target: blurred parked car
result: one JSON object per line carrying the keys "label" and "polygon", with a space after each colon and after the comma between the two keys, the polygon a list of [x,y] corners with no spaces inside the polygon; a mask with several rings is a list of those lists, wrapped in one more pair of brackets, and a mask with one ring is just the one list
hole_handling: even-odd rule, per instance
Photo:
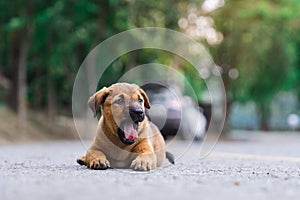
{"label": "blurred parked car", "polygon": [[160,129],[163,136],[166,140],[170,136],[179,135],[183,139],[193,139],[197,141],[202,140],[205,135],[206,129],[206,119],[199,107],[190,97],[186,96],[182,96],[181,93],[175,91],[163,85],[151,83],[152,84],[146,84],[142,87],[148,95],[150,102],[152,106],[150,110],[147,114],[152,122],[156,124]]}

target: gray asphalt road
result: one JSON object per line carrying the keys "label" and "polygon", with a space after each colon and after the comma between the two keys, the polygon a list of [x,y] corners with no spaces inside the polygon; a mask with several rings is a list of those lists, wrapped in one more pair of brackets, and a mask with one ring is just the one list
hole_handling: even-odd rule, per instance
{"label": "gray asphalt road", "polygon": [[[176,165],[171,166],[166,163],[163,167],[149,173],[113,169],[104,171],[92,171],[76,164],[75,160],[77,156],[84,154],[85,150],[80,142],[62,142],[40,143],[21,145],[8,145],[0,147],[0,200],[33,199],[105,199],[252,199],[294,199],[299,199],[300,193],[300,140],[297,136],[283,140],[257,140],[233,142],[219,142],[213,152],[206,159],[201,159],[199,155],[200,148],[198,144],[194,144],[176,161]],[[167,147],[178,157],[188,145],[186,142],[174,141]]]}

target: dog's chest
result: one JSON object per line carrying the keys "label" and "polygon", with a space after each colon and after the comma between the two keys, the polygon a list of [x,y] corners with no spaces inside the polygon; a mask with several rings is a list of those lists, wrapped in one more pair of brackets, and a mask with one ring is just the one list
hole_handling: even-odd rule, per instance
{"label": "dog's chest", "polygon": [[127,160],[129,158],[131,158],[133,153],[129,151],[125,150],[122,149],[116,146],[112,147],[111,149],[107,149],[106,154],[106,155],[115,160],[120,160],[118,161]]}
{"label": "dog's chest", "polygon": [[131,163],[134,159],[136,157],[135,154],[129,151],[124,150],[117,147],[113,147],[113,148],[106,151],[105,152],[105,153],[113,168],[127,168],[129,167]]}
{"label": "dog's chest", "polygon": [[134,158],[134,153],[131,152],[131,150],[130,146],[125,147],[125,148],[120,147],[121,143],[118,145],[119,144],[115,144],[111,141],[103,134],[103,136],[101,133],[97,139],[98,148],[108,157],[114,160],[119,161],[121,162],[129,159],[130,160]]}

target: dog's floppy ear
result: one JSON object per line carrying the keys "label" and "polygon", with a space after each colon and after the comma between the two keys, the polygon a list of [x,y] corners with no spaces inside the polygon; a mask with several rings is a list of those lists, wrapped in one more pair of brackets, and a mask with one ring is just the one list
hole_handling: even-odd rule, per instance
{"label": "dog's floppy ear", "polygon": [[144,106],[148,109],[150,109],[151,106],[147,95],[144,90],[140,88],[139,90],[142,96],[143,96],[144,102]]}
{"label": "dog's floppy ear", "polygon": [[99,107],[104,103],[106,98],[109,94],[109,89],[105,87],[103,88],[91,96],[88,101],[88,104],[90,108],[93,112],[94,113],[94,117],[96,117],[98,113]]}

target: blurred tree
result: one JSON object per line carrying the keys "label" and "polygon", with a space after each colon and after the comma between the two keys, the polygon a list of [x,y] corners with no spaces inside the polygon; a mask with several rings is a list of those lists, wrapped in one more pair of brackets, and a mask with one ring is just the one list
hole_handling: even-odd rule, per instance
{"label": "blurred tree", "polygon": [[[8,1],[2,2],[1,8],[6,8],[2,13],[1,20],[2,26],[0,34],[3,36],[4,42],[1,46],[1,64],[4,77],[8,77],[12,84],[8,101],[11,108],[19,113],[18,101],[26,100],[26,93],[24,89],[28,82],[29,103],[36,108],[42,108],[47,104],[49,117],[53,118],[55,114],[57,101],[62,105],[64,104],[69,105],[72,88],[72,81],[80,64],[89,50],[94,39],[91,35],[96,35],[97,26],[96,21],[98,14],[98,7],[94,2],[78,1],[75,2],[66,0],[62,1],[57,0],[52,2],[31,1],[25,7],[21,1]],[[21,76],[16,75],[20,67],[21,71]],[[18,77],[22,77],[23,82],[18,81]],[[23,96],[19,96],[19,90],[22,91]],[[25,81],[26,73],[29,80]],[[28,45],[28,39],[30,39],[30,44]],[[22,41],[26,39],[26,43]],[[10,62],[7,58],[10,58]]]}
{"label": "blurred tree", "polygon": [[[70,112],[71,97],[73,82],[77,71],[84,58],[93,47],[111,35],[136,27],[151,26],[166,27],[176,29],[178,18],[185,13],[188,2],[182,0],[178,1],[169,0],[156,2],[150,2],[146,0],[135,1],[129,0],[57,0],[48,2],[33,0],[26,3],[18,0],[0,2],[0,35],[2,39],[0,46],[1,84],[9,93],[7,102],[14,111],[21,112],[17,102],[21,101],[24,109],[26,104],[35,109],[47,110],[50,119],[56,115],[57,106]],[[117,73],[121,74],[128,70],[137,63],[152,61],[147,54],[143,53],[137,55],[133,54],[124,57],[119,61]],[[158,52],[154,59],[163,62],[170,58],[167,56],[160,56]],[[108,72],[108,77],[117,76],[115,69]]]}
{"label": "blurred tree", "polygon": [[[6,63],[11,66],[8,70],[10,75],[10,83],[9,91],[8,104],[13,110],[17,112],[19,121],[19,125],[23,128],[26,122],[27,109],[26,102],[26,90],[27,86],[26,75],[27,56],[28,54],[30,34],[30,30],[32,26],[32,14],[33,6],[30,2],[24,6],[20,1],[13,3],[9,1],[1,2],[0,8],[6,8],[1,14],[0,18],[8,21],[1,21],[5,24],[1,30],[1,34],[3,38],[7,40],[2,47],[6,48],[7,52],[5,52],[6,60],[3,56],[3,63]],[[21,7],[18,11],[17,7]]]}
{"label": "blurred tree", "polygon": [[[94,39],[92,36],[96,34],[96,27],[97,5],[93,3],[82,1],[56,1],[45,9],[40,11],[36,16],[36,19],[34,41],[37,46],[32,47],[32,55],[35,62],[31,64],[30,70],[33,74],[37,73],[32,80],[32,85],[34,85],[29,96],[34,99],[37,106],[47,106],[47,112],[50,119],[53,119],[56,113],[57,105],[58,103],[60,107],[63,107],[70,104],[70,96],[73,82],[69,81],[74,79],[77,70],[91,46]],[[40,90],[40,85],[44,85],[45,91]],[[44,51],[40,58],[39,55],[42,48]]]}
{"label": "blurred tree", "polygon": [[269,109],[269,103],[274,96],[279,90],[288,89],[295,83],[295,75],[291,72],[294,68],[296,59],[295,38],[291,38],[291,33],[297,30],[299,34],[299,17],[300,2],[295,0],[278,0],[274,1],[268,0],[242,1],[244,0],[227,0],[225,6],[213,14],[215,19],[217,28],[224,34],[224,40],[220,45],[213,49],[215,57],[215,61],[221,66],[224,72],[223,77],[224,82],[227,92],[229,107],[231,101],[254,101],[258,106],[258,111],[261,117],[261,129],[268,129]]}

